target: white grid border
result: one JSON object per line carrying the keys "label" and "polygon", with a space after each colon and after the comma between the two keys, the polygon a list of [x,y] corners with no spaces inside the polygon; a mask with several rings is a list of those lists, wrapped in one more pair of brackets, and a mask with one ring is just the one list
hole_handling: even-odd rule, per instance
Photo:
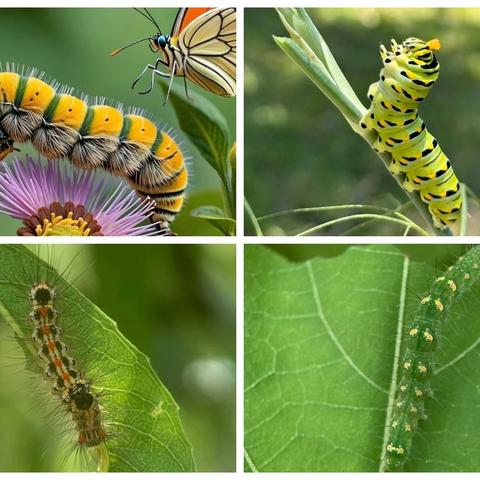
{"label": "white grid border", "polygon": [[[237,134],[237,223],[238,233],[237,237],[123,237],[58,238],[50,237],[44,243],[37,237],[0,237],[0,243],[25,244],[91,244],[223,244],[236,245],[236,311],[237,317],[236,334],[237,364],[236,368],[237,382],[237,414],[236,473],[104,473],[100,474],[84,473],[14,473],[2,474],[2,478],[11,478],[21,480],[36,478],[90,480],[93,476],[104,479],[131,479],[133,474],[136,478],[160,478],[170,480],[176,480],[188,478],[203,480],[252,480],[265,479],[269,480],[300,479],[304,480],[321,479],[345,479],[368,480],[381,477],[403,480],[440,478],[444,480],[463,479],[480,479],[480,473],[411,473],[397,474],[361,473],[243,473],[243,419],[244,409],[243,392],[244,364],[243,360],[244,348],[243,336],[244,326],[243,312],[244,284],[244,245],[257,244],[443,244],[465,244],[480,243],[480,237],[375,237],[371,236],[357,237],[245,237],[243,225],[243,191],[244,173],[243,150],[244,99],[243,90],[244,68],[244,48],[253,48],[244,37],[244,8],[267,8],[292,6],[288,0],[267,0],[258,4],[252,0],[239,0],[232,2],[217,0],[214,4],[218,6],[236,6],[238,19],[237,26],[238,48],[237,82],[238,86],[236,122]],[[48,0],[43,2],[28,0],[7,0],[8,5],[2,4],[2,8],[14,7],[91,8],[169,7],[173,8],[185,6],[185,2],[171,1],[162,2],[147,0],[140,2],[136,0],[74,0],[67,5],[59,0]],[[443,7],[480,7],[480,3],[462,0],[453,4],[453,0],[404,0],[394,5],[386,0],[381,1],[327,0],[306,0],[299,3],[295,2],[297,6],[320,8],[345,7],[409,8],[424,7],[434,8]],[[188,6],[205,6],[206,2],[202,0],[189,0]]]}

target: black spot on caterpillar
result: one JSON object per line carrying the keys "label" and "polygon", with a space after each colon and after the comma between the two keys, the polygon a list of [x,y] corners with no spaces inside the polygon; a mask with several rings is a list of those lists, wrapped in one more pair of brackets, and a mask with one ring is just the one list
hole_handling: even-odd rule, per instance
{"label": "black spot on caterpillar", "polygon": [[14,142],[24,143],[30,141],[37,150],[48,159],[68,158],[75,166],[84,169],[102,168],[118,176],[124,177],[141,197],[150,197],[156,202],[151,221],[159,223],[160,233],[170,234],[170,224],[182,207],[188,179],[184,153],[170,132],[162,128],[158,123],[149,119],[143,111],[133,108],[126,109],[120,104],[109,105],[105,98],[96,98],[91,103],[85,95],[74,95],[72,88],[62,86],[51,80],[46,80],[45,75],[35,70],[8,63],[0,66],[0,161],[15,149]]}
{"label": "black spot on caterpillar", "polygon": [[426,398],[431,396],[430,379],[433,367],[433,356],[438,344],[439,330],[442,323],[447,317],[450,307],[458,302],[462,296],[468,292],[474,284],[480,280],[480,245],[471,249],[445,272],[436,279],[428,292],[422,297],[414,318],[408,329],[405,352],[399,366],[399,372],[400,380],[397,386],[393,403],[388,439],[383,450],[382,471],[402,471],[411,449],[412,441],[418,426],[419,421],[426,418],[424,403]]}
{"label": "black spot on caterpillar", "polygon": [[[425,99],[438,76],[440,66],[433,52],[441,47],[437,39],[426,42],[417,38],[409,37],[400,46],[392,39],[392,48],[389,52],[384,45],[380,45],[380,55],[384,65],[380,73],[380,80],[369,87],[368,96],[372,103],[369,109],[360,122],[361,128],[374,130],[379,136],[374,144],[375,151],[391,153],[391,162],[389,168],[393,174],[405,174],[403,185],[407,191],[418,191],[423,202],[427,203],[436,227],[443,229],[460,219],[462,204],[460,185],[448,159],[434,138],[418,115],[418,104]],[[370,114],[374,114],[375,122],[371,119]]]}

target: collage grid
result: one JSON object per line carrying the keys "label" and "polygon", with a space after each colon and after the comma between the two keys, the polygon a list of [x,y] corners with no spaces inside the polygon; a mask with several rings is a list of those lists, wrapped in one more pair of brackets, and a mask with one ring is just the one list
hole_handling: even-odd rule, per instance
{"label": "collage grid", "polygon": [[[356,478],[361,479],[372,478],[372,473],[343,473],[341,467],[328,473],[304,471],[304,465],[290,471],[268,472],[262,473],[253,471],[245,457],[244,443],[246,426],[245,398],[244,394],[247,362],[244,355],[247,350],[245,333],[248,328],[245,311],[248,300],[246,296],[246,263],[249,253],[265,245],[272,251],[279,252],[283,248],[303,246],[307,249],[350,246],[361,249],[369,245],[387,249],[391,246],[399,245],[408,249],[417,245],[438,252],[442,259],[458,258],[455,248],[469,249],[480,242],[480,236],[476,233],[470,236],[397,236],[386,234],[369,234],[362,236],[286,236],[285,230],[272,230],[273,234],[266,236],[254,236],[245,225],[248,221],[243,205],[249,186],[254,191],[259,188],[249,184],[251,177],[257,175],[254,164],[243,158],[253,150],[248,147],[250,128],[245,124],[253,119],[248,110],[257,99],[242,87],[252,81],[244,63],[253,58],[257,40],[260,36],[248,34],[257,28],[261,34],[262,25],[248,24],[252,17],[252,9],[289,8],[288,2],[280,0],[274,4],[268,1],[256,6],[247,0],[241,0],[234,5],[237,9],[237,66],[236,73],[238,89],[236,97],[235,136],[237,144],[236,215],[237,235],[232,237],[200,235],[168,237],[98,237],[94,239],[82,237],[51,237],[43,244],[54,245],[80,245],[119,246],[126,245],[140,248],[155,245],[165,248],[177,245],[187,248],[198,246],[226,246],[235,250],[234,293],[235,324],[233,330],[235,337],[234,346],[236,361],[234,368],[235,386],[235,467],[224,471],[189,473],[135,473],[144,477],[172,479],[188,478],[248,479],[290,479]],[[361,8],[389,8],[394,6],[386,2],[335,2],[328,0],[314,2],[310,0],[301,4],[308,8],[348,8],[354,10]],[[433,6],[429,1],[419,2],[407,0],[396,8],[467,8],[478,7],[473,1],[454,5],[447,0],[437,1]],[[80,5],[75,2],[67,7],[96,8],[100,6],[104,8],[131,7],[133,3],[123,0],[95,3],[88,0]],[[274,145],[276,137],[263,130],[266,138],[253,148],[258,148],[258,157],[267,156],[268,149],[278,152],[278,147]],[[37,237],[12,237],[2,236],[2,244],[35,246],[39,244]],[[179,8],[183,6],[175,2],[160,5],[151,1],[144,3],[133,2],[136,8]],[[447,468],[448,473],[441,473],[442,478],[448,479],[464,477],[480,479],[480,474],[453,471]],[[55,478],[91,478],[92,473],[56,473]],[[266,71],[270,72],[280,65],[265,50]],[[34,473],[1,473],[6,478],[30,479]],[[422,478],[434,474],[422,473],[398,473],[397,478]],[[13,5],[5,5],[5,7],[40,7],[36,2],[22,0]],[[433,261],[428,267],[430,273],[439,276],[445,263],[437,264]],[[103,478],[131,477],[131,473],[97,473]],[[288,105],[286,112],[286,123],[297,118],[293,105]],[[276,184],[275,178],[262,178],[258,172],[260,182],[265,181],[265,190]],[[472,451],[463,455],[477,457],[477,440],[472,437]],[[58,1],[49,1],[41,6],[56,8],[67,6]],[[356,431],[356,426],[352,425],[352,443],[362,433]],[[196,0],[189,3],[196,7],[204,6],[204,2]],[[232,5],[222,0],[216,3],[220,7],[228,7]],[[295,291],[295,282],[291,286],[286,279],[285,292],[290,288]],[[389,473],[374,473],[377,478],[388,477]],[[457,320],[453,335],[457,335],[460,328]],[[270,165],[258,165],[258,169],[271,169]],[[417,291],[407,291],[407,296],[415,297]],[[212,261],[213,256],[205,256],[204,262]],[[194,267],[200,269],[207,268],[204,263]],[[278,70],[275,74],[280,77],[286,73]],[[413,274],[421,277],[421,268]],[[476,183],[475,173],[472,173],[472,182]],[[275,121],[271,121],[271,128],[275,130]],[[284,299],[278,298],[280,308]],[[278,205],[286,205],[282,198]],[[340,328],[341,335],[348,330]],[[294,303],[303,301],[299,296]],[[473,300],[473,310],[478,307]],[[176,355],[172,348],[168,353]],[[121,28],[122,37],[127,35]],[[423,285],[422,280],[418,280],[418,285]],[[450,445],[454,449],[455,440]],[[268,258],[265,262],[274,261]],[[472,399],[473,404],[479,403]],[[206,294],[204,300],[210,296]]]}

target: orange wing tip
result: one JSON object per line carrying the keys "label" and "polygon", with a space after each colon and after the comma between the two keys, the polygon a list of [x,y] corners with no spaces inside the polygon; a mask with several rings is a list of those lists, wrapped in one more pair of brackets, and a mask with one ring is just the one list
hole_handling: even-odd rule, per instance
{"label": "orange wing tip", "polygon": [[441,44],[439,39],[433,39],[426,42],[426,44],[431,50],[440,50],[441,48]]}
{"label": "orange wing tip", "polygon": [[110,55],[113,56],[117,55],[122,49],[123,48],[118,48],[120,49],[117,49],[113,51],[112,51]]}

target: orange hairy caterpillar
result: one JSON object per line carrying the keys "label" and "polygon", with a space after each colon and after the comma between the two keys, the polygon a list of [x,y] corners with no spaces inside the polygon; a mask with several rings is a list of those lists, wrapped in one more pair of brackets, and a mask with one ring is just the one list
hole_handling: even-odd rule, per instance
{"label": "orange hairy caterpillar", "polygon": [[75,360],[67,354],[68,348],[61,338],[61,329],[58,324],[58,313],[55,307],[56,292],[54,286],[48,283],[41,282],[33,285],[29,295],[31,307],[29,318],[33,326],[32,338],[37,346],[39,358],[46,364],[45,371],[45,376],[54,379],[53,386],[53,393],[59,397],[68,412],[70,412],[78,433],[78,442],[81,446],[92,447],[101,445],[107,439],[107,433],[103,424],[97,397],[91,390],[91,382],[85,378],[84,373],[77,370]]}
{"label": "orange hairy caterpillar", "polygon": [[15,149],[14,142],[24,143],[30,141],[37,150],[48,159],[68,158],[75,166],[84,169],[104,169],[117,176],[124,177],[142,198],[150,197],[156,203],[150,220],[158,222],[160,233],[170,234],[170,224],[182,208],[188,177],[184,153],[170,131],[163,129],[158,122],[147,118],[146,113],[137,108],[126,108],[119,103],[109,104],[105,98],[94,98],[91,102],[86,95],[76,95],[72,88],[63,86],[52,80],[47,81],[44,74],[36,70],[7,63],[0,66],[0,161]]}

